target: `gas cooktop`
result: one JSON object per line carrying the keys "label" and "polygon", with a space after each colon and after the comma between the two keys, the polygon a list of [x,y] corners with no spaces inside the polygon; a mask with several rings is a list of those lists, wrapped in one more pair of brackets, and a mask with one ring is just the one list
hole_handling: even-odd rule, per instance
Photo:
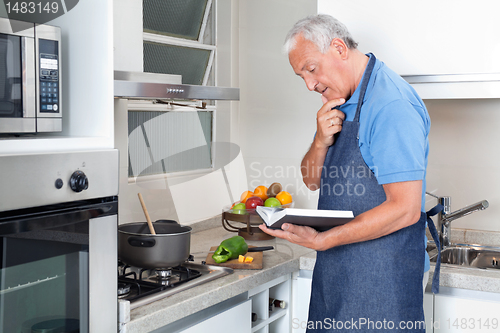
{"label": "gas cooktop", "polygon": [[199,285],[224,276],[234,272],[231,268],[209,265],[197,264],[190,262],[185,262],[178,266],[167,270],[143,269],[118,263],[118,299],[125,300],[130,302],[130,310],[167,297],[179,292],[192,288]]}

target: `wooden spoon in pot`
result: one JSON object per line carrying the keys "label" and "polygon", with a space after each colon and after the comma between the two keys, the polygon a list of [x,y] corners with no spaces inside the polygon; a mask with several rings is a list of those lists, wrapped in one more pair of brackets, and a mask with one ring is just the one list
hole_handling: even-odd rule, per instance
{"label": "wooden spoon in pot", "polygon": [[153,225],[150,218],[145,204],[141,193],[138,193],[138,196],[143,210],[145,215],[150,232],[152,235],[156,235]]}

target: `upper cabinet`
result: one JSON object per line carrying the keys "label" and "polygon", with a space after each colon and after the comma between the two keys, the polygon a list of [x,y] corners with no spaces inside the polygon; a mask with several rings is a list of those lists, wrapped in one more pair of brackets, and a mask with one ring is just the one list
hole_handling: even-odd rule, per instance
{"label": "upper cabinet", "polygon": [[449,0],[435,1],[429,0],[411,1],[379,0],[375,1],[363,0],[356,1],[342,0],[318,0],[318,12],[330,14],[338,19],[346,25],[355,39],[359,44],[358,48],[365,53],[371,52],[411,83],[423,98],[500,98],[500,63],[497,56],[500,50],[500,40],[498,36],[500,25],[497,15],[500,4],[494,0],[480,0],[472,2],[464,0]]}

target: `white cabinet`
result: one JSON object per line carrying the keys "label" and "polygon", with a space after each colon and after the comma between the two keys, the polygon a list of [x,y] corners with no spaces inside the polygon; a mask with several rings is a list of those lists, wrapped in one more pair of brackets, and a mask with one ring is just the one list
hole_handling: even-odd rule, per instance
{"label": "white cabinet", "polygon": [[[252,307],[251,312],[257,315],[257,320],[253,322],[251,332],[264,333],[283,333],[290,332],[291,277],[292,275],[288,274],[283,276],[253,289],[249,291],[248,295],[252,302]],[[285,302],[285,308],[275,308],[271,310],[269,305],[270,299],[276,299]]]}
{"label": "white cabinet", "polygon": [[[164,327],[156,332],[167,332],[178,331],[180,327],[186,327],[192,324],[193,321],[197,322],[199,316],[207,316],[208,313],[213,313],[205,319],[181,332],[186,333],[217,333],[221,332],[262,333],[287,333],[291,332],[290,324],[291,310],[291,274],[285,275],[263,284],[237,297],[243,296],[245,300],[232,305],[228,309],[227,304],[222,303],[202,311],[203,313],[192,315],[191,318],[187,317],[173,324]],[[269,303],[270,299],[276,299],[284,302],[284,308],[273,308],[271,311]],[[252,322],[252,313],[257,319]],[[217,311],[218,308],[226,309],[221,312]]]}
{"label": "white cabinet", "polygon": [[495,0],[479,0],[472,2],[465,0],[449,0],[437,1],[431,0],[409,1],[379,0],[375,1],[365,0],[354,1],[346,0],[318,0],[318,12],[331,14],[345,24],[351,32],[355,40],[359,42],[359,49],[364,52],[372,52],[386,63],[400,75],[470,74],[487,73],[500,73],[500,64],[497,55],[500,50],[500,41],[498,37],[500,26],[498,15],[500,4]]}
{"label": "white cabinet", "polygon": [[251,299],[244,302],[231,308],[182,331],[184,333],[209,333],[232,332],[251,333],[251,319],[250,315],[252,307]]}
{"label": "white cabinet", "polygon": [[423,302],[424,312],[426,329],[426,333],[433,333],[434,304],[434,300],[432,292],[426,292],[424,293]]}
{"label": "white cabinet", "polygon": [[432,98],[438,99],[451,98],[500,98],[500,64],[497,55],[500,50],[500,40],[497,35],[500,30],[500,21],[497,17],[500,7],[500,3],[495,0],[480,0],[472,2],[465,0],[449,0],[437,1],[431,0],[409,1],[379,0],[375,1],[365,0],[354,1],[346,0],[318,0],[318,12],[332,15],[345,24],[358,44],[358,49],[365,53],[372,52],[392,69],[409,81],[423,99]]}
{"label": "white cabinet", "polygon": [[113,25],[114,37],[113,41],[114,57],[114,70],[122,71],[143,72],[143,28],[142,1],[132,0],[113,0]]}
{"label": "white cabinet", "polygon": [[473,291],[449,288],[441,288],[440,294],[434,295],[434,333],[461,332],[473,333],[478,332],[500,332],[500,294]]}
{"label": "white cabinet", "polygon": [[292,280],[292,321],[291,325],[293,333],[306,333],[309,308],[309,304],[311,292],[312,280],[312,271],[305,270],[301,270],[294,274]]}

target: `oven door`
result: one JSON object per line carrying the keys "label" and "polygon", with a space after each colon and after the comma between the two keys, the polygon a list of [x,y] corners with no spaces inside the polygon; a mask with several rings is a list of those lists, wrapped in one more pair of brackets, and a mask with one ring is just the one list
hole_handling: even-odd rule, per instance
{"label": "oven door", "polygon": [[117,197],[110,197],[66,204],[1,213],[0,222],[0,332],[117,332],[117,289],[116,274],[117,252]]}
{"label": "oven door", "polygon": [[0,133],[11,133],[36,132],[36,114],[35,95],[36,91],[35,80],[35,51],[34,24],[20,21],[14,21],[16,25],[24,29],[13,34],[10,21],[2,18],[0,20]]}

